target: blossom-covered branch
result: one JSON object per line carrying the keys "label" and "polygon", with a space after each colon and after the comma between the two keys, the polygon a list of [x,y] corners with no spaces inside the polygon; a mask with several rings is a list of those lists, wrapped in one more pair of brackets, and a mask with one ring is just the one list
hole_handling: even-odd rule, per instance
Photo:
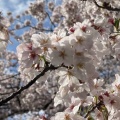
{"label": "blossom-covered branch", "polygon": [[55,67],[52,65],[49,66],[46,66],[43,71],[32,80],[26,85],[22,87],[17,91],[13,93],[8,97],[0,101],[0,106],[1,106],[6,103],[8,102],[15,97],[20,94],[22,94],[20,93],[27,89],[37,81],[37,79],[38,79],[42,76],[48,71],[50,70],[54,70],[58,68],[59,67]]}
{"label": "blossom-covered branch", "polygon": [[[3,98],[0,103],[1,107],[0,108],[4,108],[8,105],[12,106],[17,110],[30,109],[30,111],[37,110],[41,109],[56,108],[61,105],[65,107],[62,112],[57,112],[57,109],[48,112],[51,120],[66,120],[70,119],[75,120],[85,120],[89,117],[95,120],[113,120],[120,119],[119,112],[120,114],[120,75],[119,77],[120,71],[119,67],[120,65],[120,36],[118,33],[120,28],[119,9],[120,0],[111,0],[107,1],[103,0],[62,0],[59,6],[54,2],[48,2],[44,0],[36,0],[35,2],[30,4],[29,8],[26,10],[22,16],[16,16],[16,22],[22,22],[17,24],[13,24],[12,31],[8,31],[6,26],[2,23],[2,30],[3,36],[1,40],[0,52],[3,53],[8,42],[9,37],[8,32],[10,32],[10,35],[17,36],[13,31],[17,29],[18,31],[27,26],[29,26],[28,31],[24,33],[21,37],[21,43],[16,47],[18,62],[19,64],[18,71],[21,75],[17,77],[19,79],[15,81],[15,77],[9,80],[4,80],[0,82],[1,93],[9,93],[16,91],[9,96],[1,94],[2,98]],[[9,18],[11,25],[15,19],[9,14]],[[1,61],[1,75],[4,69],[4,65]],[[45,115],[38,117],[38,119],[48,119]],[[10,112],[13,113],[14,109],[13,110],[11,106]],[[2,110],[2,114],[5,113],[6,110]],[[6,57],[7,60],[12,57]],[[25,22],[22,18],[26,18]],[[46,24],[45,26],[46,21],[50,21]],[[110,59],[109,64],[107,59]],[[53,106],[53,98],[54,100],[54,107]],[[12,98],[17,97],[16,100]],[[43,31],[45,30],[51,30],[49,31]],[[107,85],[106,83],[112,83]],[[13,62],[11,59],[11,64]],[[28,18],[30,20],[26,20]],[[31,118],[32,120],[35,118]]]}

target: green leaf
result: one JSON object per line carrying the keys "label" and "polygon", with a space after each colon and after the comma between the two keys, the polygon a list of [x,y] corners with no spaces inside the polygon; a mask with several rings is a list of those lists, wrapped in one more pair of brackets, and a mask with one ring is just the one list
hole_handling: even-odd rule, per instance
{"label": "green leaf", "polygon": [[88,116],[87,120],[93,120],[95,119],[91,116]]}
{"label": "green leaf", "polygon": [[115,21],[114,25],[117,31],[118,31],[119,27],[119,19],[115,19]]}

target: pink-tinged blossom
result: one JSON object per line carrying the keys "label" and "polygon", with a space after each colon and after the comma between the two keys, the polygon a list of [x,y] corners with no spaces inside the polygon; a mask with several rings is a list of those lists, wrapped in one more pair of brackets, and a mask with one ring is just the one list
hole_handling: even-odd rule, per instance
{"label": "pink-tinged blossom", "polygon": [[[33,34],[31,38],[33,45],[33,46],[38,47],[44,47],[42,48],[47,47],[48,47],[50,43],[50,40],[49,35],[41,32],[38,34]],[[43,48],[43,50],[44,50],[44,49]]]}
{"label": "pink-tinged blossom", "polygon": [[72,86],[74,84],[79,84],[79,81],[78,80],[74,75],[73,71],[69,70],[64,71],[66,70],[62,71],[62,70],[57,74],[60,75],[59,82],[60,85],[62,86],[66,86],[67,85]]}
{"label": "pink-tinged blossom", "polygon": [[108,116],[108,120],[120,120],[120,110],[116,111],[115,113],[111,114]]}
{"label": "pink-tinged blossom", "polygon": [[79,110],[80,106],[84,106],[85,107],[92,104],[93,100],[93,97],[89,96],[86,97],[88,98],[82,99],[78,97],[76,98],[72,96],[70,105],[69,106],[69,107],[65,110],[69,112],[73,112],[74,114],[78,114],[77,113]]}
{"label": "pink-tinged blossom", "polygon": [[48,54],[48,58],[50,62],[54,65],[59,65],[63,64],[69,66],[72,64],[72,60],[73,54],[72,55],[73,52],[70,45],[65,42],[66,41],[70,40],[68,39],[70,38],[66,37],[62,39],[65,39],[60,41],[64,41],[64,43],[60,42],[54,44],[52,48],[49,50]]}
{"label": "pink-tinged blossom", "polygon": [[104,120],[104,116],[103,116],[102,112],[97,109],[95,109],[95,116],[96,118],[94,119],[99,120]]}
{"label": "pink-tinged blossom", "polygon": [[120,76],[117,74],[115,75],[116,79],[112,84],[112,89],[113,87],[114,92],[120,94],[119,91],[120,93]]}
{"label": "pink-tinged blossom", "polygon": [[47,60],[47,57],[46,57],[48,53],[49,49],[50,47],[51,49],[51,43],[49,35],[41,32],[38,34],[33,34],[31,38],[33,45],[35,48],[40,48],[41,52],[41,56],[42,54]]}
{"label": "pink-tinged blossom", "polygon": [[108,111],[108,113],[113,114],[119,110],[120,108],[120,106],[117,104],[120,104],[120,100],[119,102],[120,97],[116,94],[112,93],[106,93],[108,92],[105,93],[102,95],[103,97],[104,104]]}
{"label": "pink-tinged blossom", "polygon": [[52,117],[51,120],[59,120],[57,119],[62,120],[84,120],[86,119],[79,115],[74,115],[73,113],[65,112],[59,112],[57,113],[56,113],[55,117]]}
{"label": "pink-tinged blossom", "polygon": [[[22,43],[24,44],[20,44],[17,48],[17,52],[19,61],[25,65],[24,67],[31,67],[37,64],[43,65],[39,67],[43,67],[44,66],[43,61],[40,56],[41,54],[41,49],[39,48],[34,48],[32,45],[32,43]],[[42,64],[40,62],[41,60]]]}
{"label": "pink-tinged blossom", "polygon": [[103,79],[94,79],[93,82],[93,87],[91,89],[91,94],[93,95],[97,95],[97,96],[101,94],[103,92],[103,88],[102,87],[104,83]]}
{"label": "pink-tinged blossom", "polygon": [[51,41],[54,45],[54,42],[57,42],[62,41],[60,40],[66,36],[66,31],[63,29],[58,29],[57,31],[57,28],[53,34],[51,34],[50,39],[51,37]]}

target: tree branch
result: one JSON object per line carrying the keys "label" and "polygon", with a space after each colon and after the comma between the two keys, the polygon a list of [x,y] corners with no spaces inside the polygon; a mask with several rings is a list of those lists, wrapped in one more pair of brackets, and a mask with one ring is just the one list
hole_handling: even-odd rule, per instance
{"label": "tree branch", "polygon": [[102,6],[97,3],[96,0],[93,0],[93,1],[97,7],[104,9],[106,9],[110,11],[115,11],[120,12],[120,8],[112,8],[110,5],[105,2],[103,2],[107,4]]}
{"label": "tree branch", "polygon": [[26,85],[22,87],[17,91],[13,93],[8,97],[0,101],[0,106],[1,106],[11,100],[15,97],[20,94],[25,90],[27,89],[32,85],[42,76],[48,71],[50,70],[54,70],[58,68],[59,67],[55,67],[52,65],[49,66],[47,65],[42,72],[33,79]]}

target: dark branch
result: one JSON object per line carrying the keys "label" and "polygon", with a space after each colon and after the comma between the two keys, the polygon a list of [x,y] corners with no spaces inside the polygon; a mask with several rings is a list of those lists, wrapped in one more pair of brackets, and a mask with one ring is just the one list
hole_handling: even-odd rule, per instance
{"label": "dark branch", "polygon": [[103,106],[103,102],[101,101],[98,103],[93,107],[92,108],[92,109],[88,111],[84,118],[87,118],[90,113],[96,109],[96,108],[101,106],[102,104]]}
{"label": "dark branch", "polygon": [[102,6],[97,3],[96,0],[93,0],[93,1],[97,7],[111,11],[115,11],[119,12],[120,10],[120,8],[114,8],[109,5],[109,2],[108,5],[105,1],[104,4],[103,6]]}
{"label": "dark branch", "polygon": [[8,97],[0,101],[0,106],[1,106],[11,100],[15,97],[20,94],[25,90],[29,88],[31,86],[42,76],[48,71],[50,70],[54,70],[58,68],[59,67],[55,67],[52,65],[49,66],[47,65],[42,72],[38,75],[26,85],[22,87],[17,91],[13,93]]}

